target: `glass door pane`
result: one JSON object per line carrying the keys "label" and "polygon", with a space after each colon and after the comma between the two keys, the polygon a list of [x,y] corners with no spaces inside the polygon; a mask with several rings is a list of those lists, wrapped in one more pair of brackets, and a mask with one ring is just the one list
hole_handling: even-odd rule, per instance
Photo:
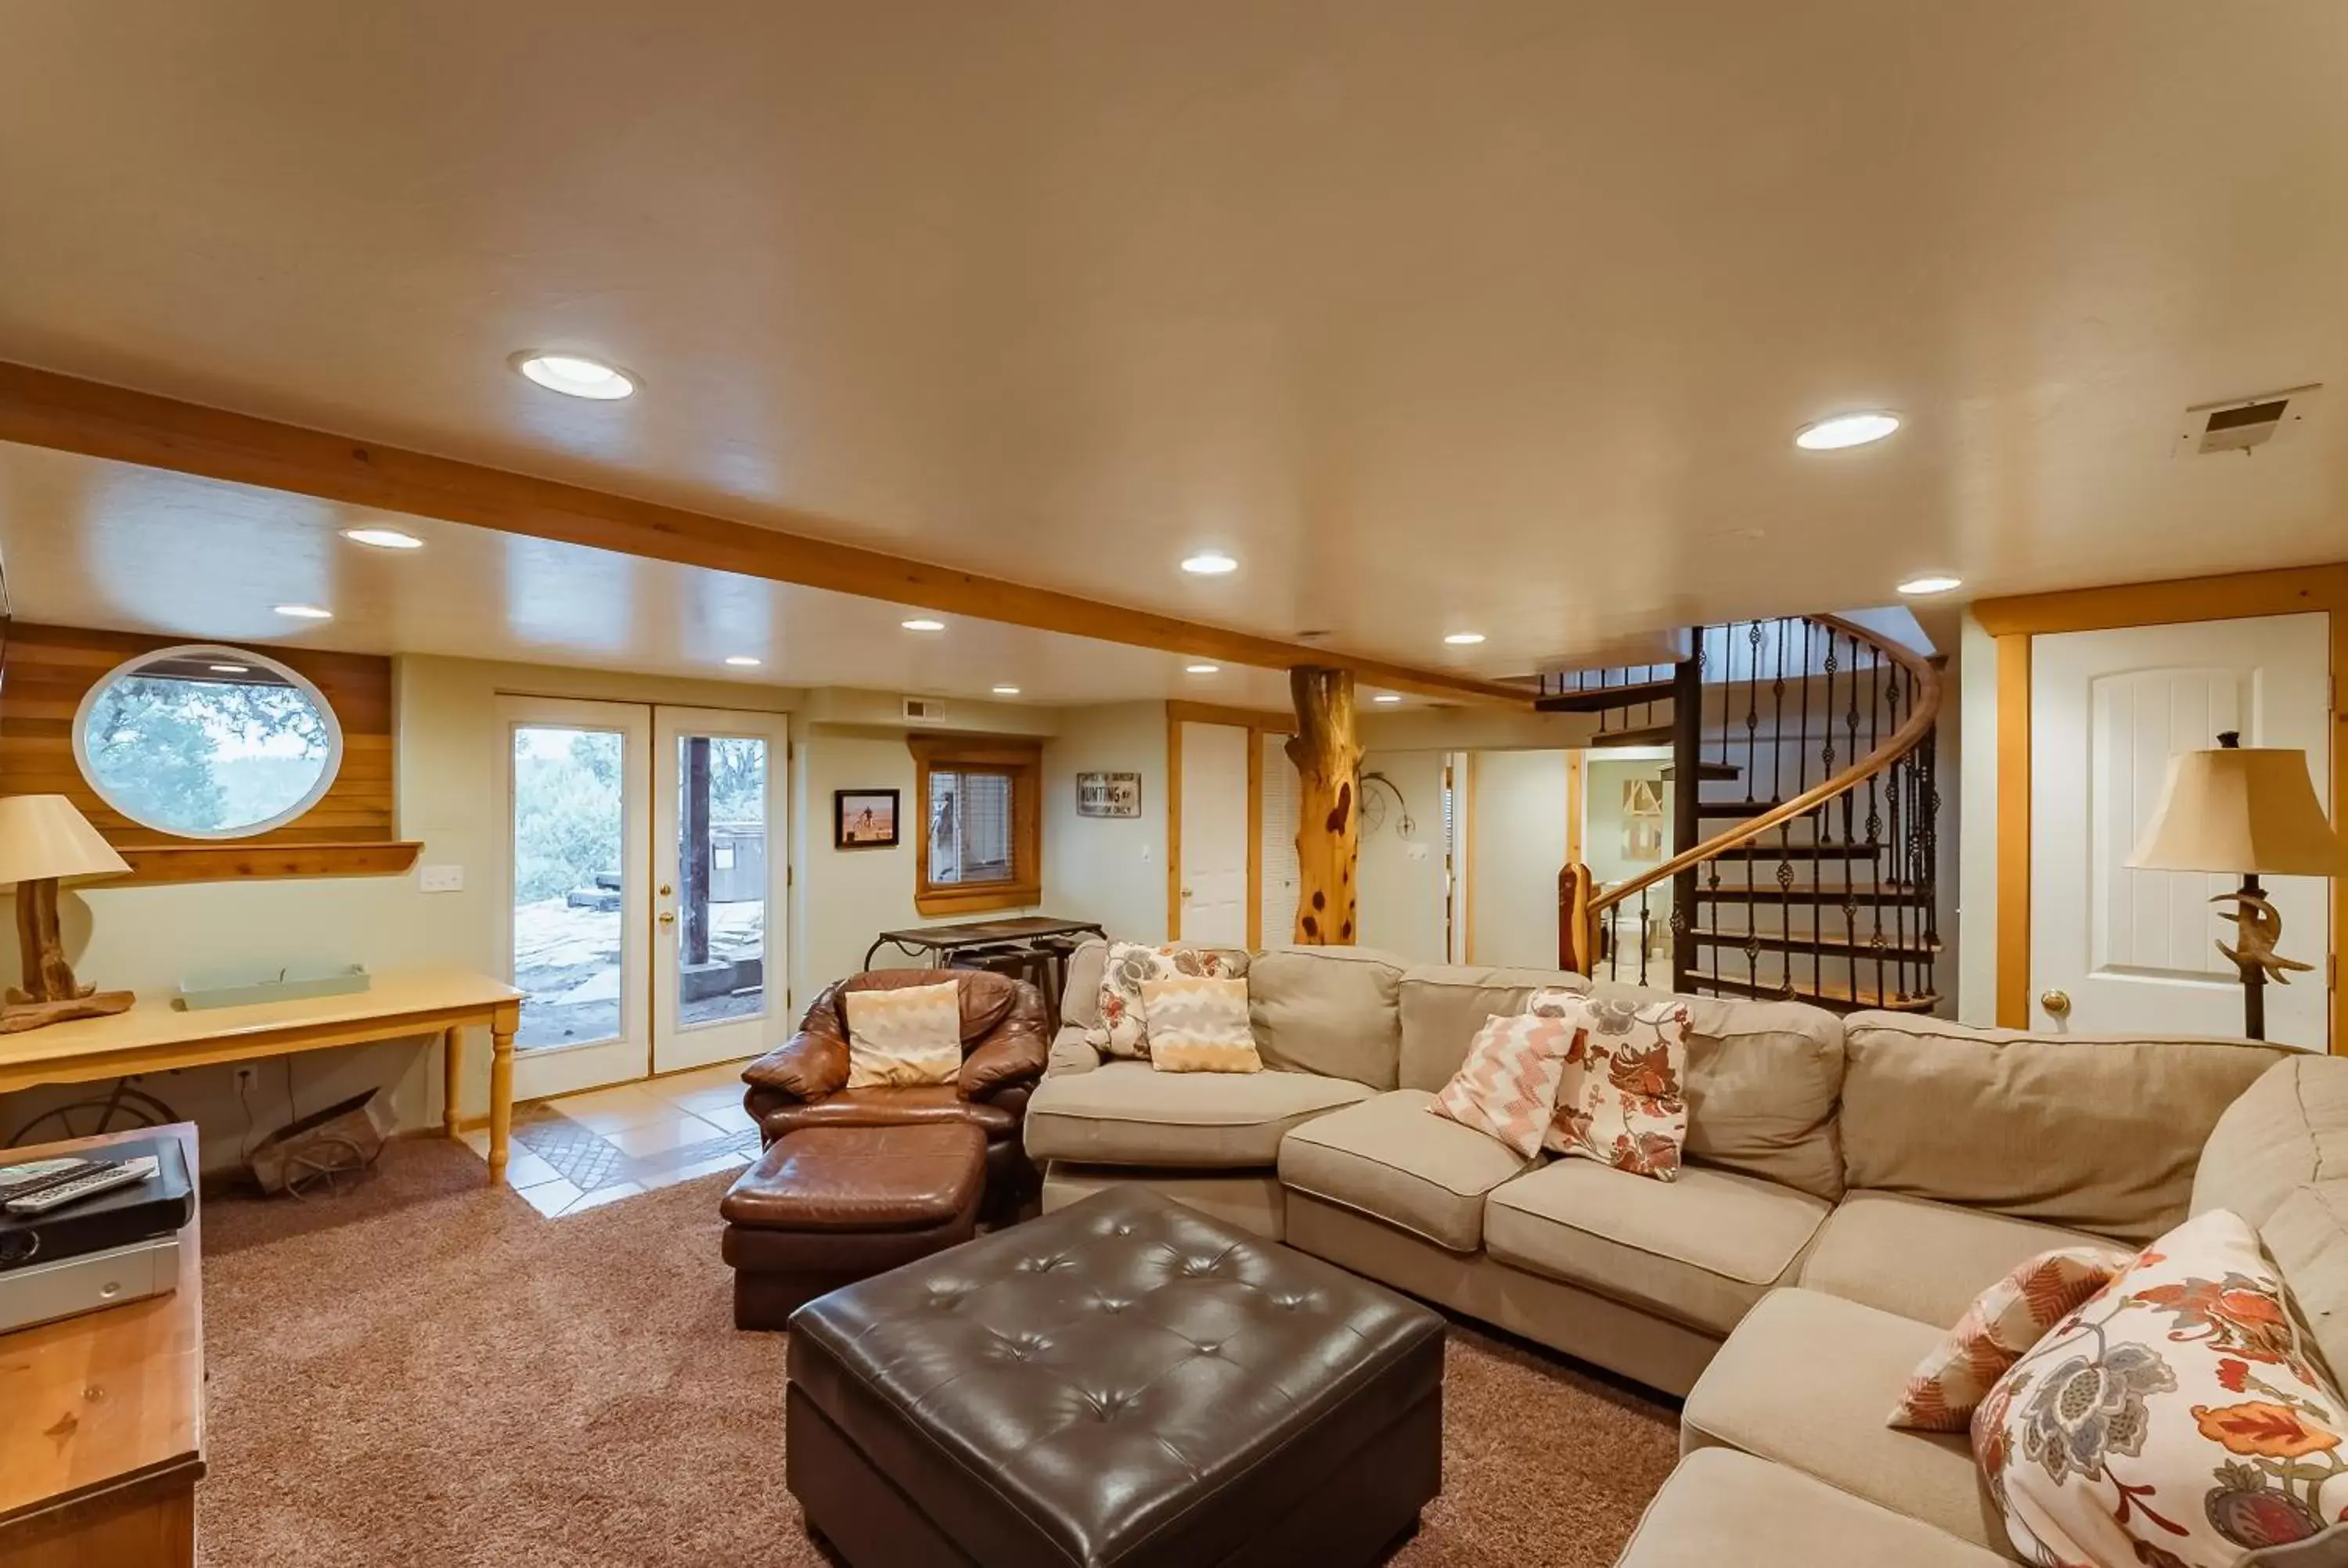
{"label": "glass door pane", "polygon": [[664,708],[656,712],[661,819],[657,824],[655,1071],[665,1071],[758,1053],[779,1041],[769,1023],[782,1012],[781,931],[785,842],[782,808],[785,722],[780,716]]}
{"label": "glass door pane", "polygon": [[510,837],[507,931],[511,979],[526,994],[517,1037],[517,1094],[527,1099],[637,1077],[646,1071],[648,1052],[643,1013],[644,956],[640,878],[646,856],[644,781],[648,712],[627,705],[506,700]]}

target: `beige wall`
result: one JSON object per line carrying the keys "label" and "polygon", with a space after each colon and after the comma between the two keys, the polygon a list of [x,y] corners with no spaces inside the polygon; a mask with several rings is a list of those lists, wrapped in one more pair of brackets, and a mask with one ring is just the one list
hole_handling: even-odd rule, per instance
{"label": "beige wall", "polygon": [[[1441,963],[1446,958],[1446,891],[1441,798],[1444,753],[1437,752],[1365,752],[1363,772],[1383,774],[1402,792],[1416,827],[1413,839],[1400,834],[1400,812],[1384,790],[1385,815],[1378,830],[1362,835],[1356,880],[1361,943],[1423,962]],[[1377,785],[1365,785],[1365,804]]]}
{"label": "beige wall", "polygon": [[[1163,702],[1149,701],[1066,709],[1059,714],[1058,733],[1045,747],[1045,903],[1048,914],[1099,922],[1118,940],[1163,941],[1167,924],[1167,714]],[[1082,772],[1138,772],[1141,775],[1141,815],[1137,818],[1090,818],[1077,815],[1076,775]]]}

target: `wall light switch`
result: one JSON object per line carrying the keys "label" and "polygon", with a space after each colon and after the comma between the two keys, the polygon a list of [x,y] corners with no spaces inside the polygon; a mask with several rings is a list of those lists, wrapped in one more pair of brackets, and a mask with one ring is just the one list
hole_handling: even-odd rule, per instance
{"label": "wall light switch", "polygon": [[1426,843],[1419,841],[1405,841],[1404,850],[1406,858],[1413,862],[1424,862],[1428,859],[1429,848]]}
{"label": "wall light switch", "polygon": [[464,883],[463,867],[452,865],[427,865],[418,868],[418,889],[425,893],[461,892]]}

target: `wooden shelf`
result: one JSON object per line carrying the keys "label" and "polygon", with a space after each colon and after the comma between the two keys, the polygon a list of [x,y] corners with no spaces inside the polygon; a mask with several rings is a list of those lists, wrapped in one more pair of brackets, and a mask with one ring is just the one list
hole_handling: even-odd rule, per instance
{"label": "wooden shelf", "polygon": [[132,867],[132,875],[102,885],[118,886],[272,878],[324,877],[400,875],[410,869],[420,852],[422,841],[377,841],[304,844],[239,841],[147,846],[117,845],[118,851]]}

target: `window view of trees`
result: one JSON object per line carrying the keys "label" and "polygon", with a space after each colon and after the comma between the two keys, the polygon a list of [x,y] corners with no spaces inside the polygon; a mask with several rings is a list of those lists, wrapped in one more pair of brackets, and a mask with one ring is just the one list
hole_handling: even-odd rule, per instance
{"label": "window view of trees", "polygon": [[330,725],[307,692],[259,666],[231,677],[135,671],[108,683],[92,705],[83,729],[83,748],[91,782],[116,808],[150,826],[190,834],[220,834],[266,823],[295,806],[318,787],[334,760]]}

